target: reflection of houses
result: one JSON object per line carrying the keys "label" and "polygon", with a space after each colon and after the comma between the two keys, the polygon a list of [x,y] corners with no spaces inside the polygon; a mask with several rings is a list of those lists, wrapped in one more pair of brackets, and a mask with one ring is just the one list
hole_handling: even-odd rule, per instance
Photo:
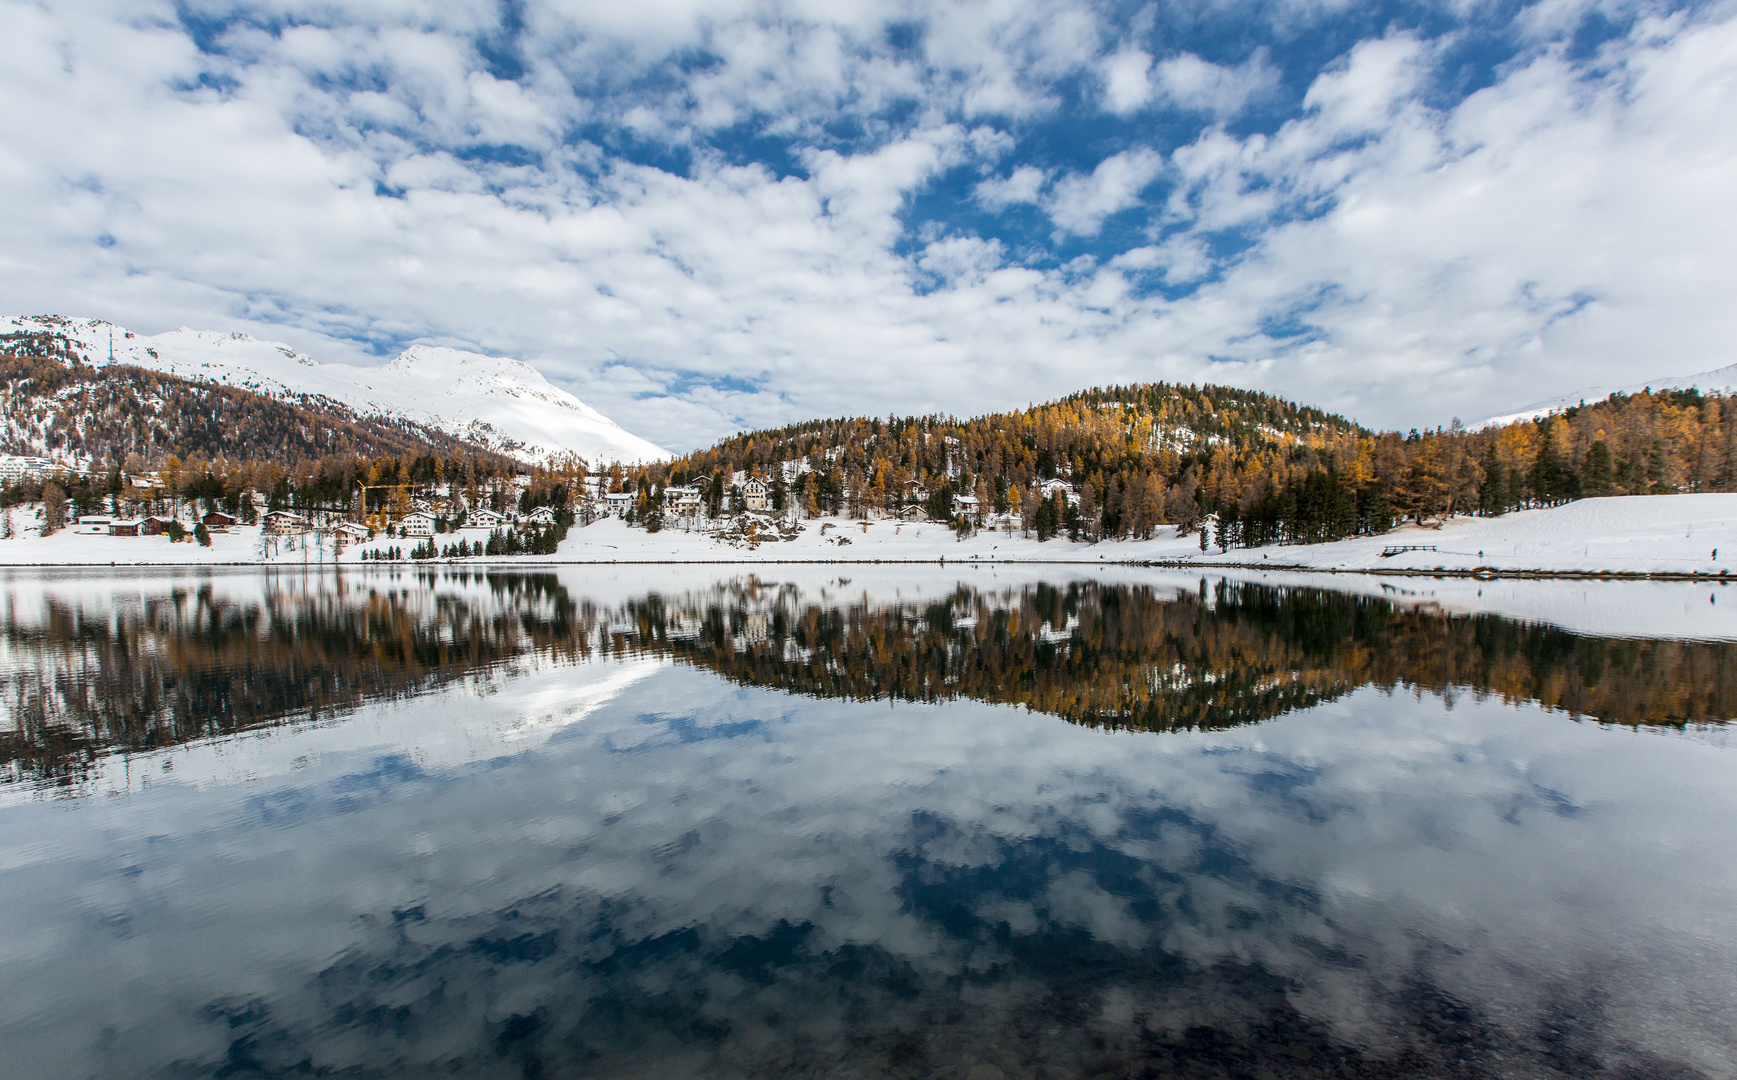
{"label": "reflection of houses", "polygon": [[767,485],[757,477],[750,477],[742,486],[743,505],[748,511],[763,511],[769,508],[769,490]]}
{"label": "reflection of houses", "polygon": [[279,510],[268,513],[263,520],[264,531],[271,535],[285,535],[305,532],[311,527],[307,517],[288,511]]}
{"label": "reflection of houses", "polygon": [[493,529],[502,526],[506,520],[505,516],[490,509],[484,508],[478,508],[470,511],[465,520],[465,528],[484,528]]}

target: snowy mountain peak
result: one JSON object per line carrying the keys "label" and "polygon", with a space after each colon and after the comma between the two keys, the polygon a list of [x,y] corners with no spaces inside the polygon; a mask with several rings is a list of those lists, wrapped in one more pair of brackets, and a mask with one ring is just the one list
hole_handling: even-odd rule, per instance
{"label": "snowy mountain peak", "polygon": [[194,379],[231,385],[276,397],[313,395],[344,404],[361,415],[400,418],[427,425],[533,463],[573,454],[590,462],[666,460],[670,452],[626,431],[570,393],[555,386],[529,363],[444,347],[414,344],[387,364],[375,367],[319,363],[280,342],[256,340],[244,333],[181,328],[153,336],[138,335],[102,320],[45,316],[0,318],[0,333],[45,332],[63,335],[89,363],[102,365],[112,360]]}
{"label": "snowy mountain peak", "polygon": [[1684,390],[1694,389],[1706,394],[1737,395],[1737,363],[1693,375],[1663,378],[1621,387],[1589,387],[1583,391],[1538,402],[1517,412],[1487,419],[1476,425],[1478,429],[1548,416],[1579,404],[1600,401],[1615,393],[1630,395],[1645,391]]}

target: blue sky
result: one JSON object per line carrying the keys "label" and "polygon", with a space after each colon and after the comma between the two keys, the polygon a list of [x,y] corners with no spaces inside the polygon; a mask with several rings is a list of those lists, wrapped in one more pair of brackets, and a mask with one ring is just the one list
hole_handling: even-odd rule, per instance
{"label": "blue sky", "polygon": [[100,316],[149,333],[185,324],[280,339],[323,359],[375,361],[416,340],[523,358],[634,430],[678,449],[742,428],[845,413],[984,412],[1113,381],[1209,380],[1270,390],[1392,428],[1477,419],[1561,392],[1714,368],[1736,360],[1737,24],[1732,6],[1590,3],[1190,4],[649,2],[634,5],[516,0],[0,3],[13,50],[0,79],[0,280],[14,312]]}

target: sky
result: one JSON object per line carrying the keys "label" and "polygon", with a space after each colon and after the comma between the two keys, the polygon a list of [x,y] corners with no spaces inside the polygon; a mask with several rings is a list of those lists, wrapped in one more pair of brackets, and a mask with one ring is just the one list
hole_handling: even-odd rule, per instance
{"label": "sky", "polygon": [[680,451],[741,430],[827,415],[981,414],[1115,382],[1213,382],[1266,390],[1388,429],[1472,422],[1553,395],[1711,369],[1737,361],[1737,7],[1623,2],[1179,3],[658,0],[256,0],[0,0],[7,50],[0,76],[0,285],[7,313],[101,317],[148,334],[184,325],[277,339],[325,361],[379,363],[416,341],[521,358],[635,432]]}

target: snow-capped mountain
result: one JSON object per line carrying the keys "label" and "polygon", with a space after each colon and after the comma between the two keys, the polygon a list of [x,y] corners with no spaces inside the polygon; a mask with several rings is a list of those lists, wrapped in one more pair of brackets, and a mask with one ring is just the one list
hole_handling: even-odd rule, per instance
{"label": "snow-capped mountain", "polygon": [[627,431],[568,392],[549,383],[534,367],[520,361],[437,347],[414,345],[387,364],[375,367],[317,362],[281,343],[255,340],[247,335],[182,328],[153,336],[138,335],[102,320],[45,316],[0,318],[0,333],[51,333],[64,336],[93,365],[130,364],[186,378],[236,386],[276,398],[312,394],[346,406],[359,415],[407,419],[533,463],[575,453],[589,462],[666,460],[671,452]]}
{"label": "snow-capped mountain", "polygon": [[1737,395],[1737,363],[1694,375],[1657,379],[1622,387],[1590,387],[1583,391],[1538,402],[1514,413],[1489,418],[1475,426],[1479,428],[1494,426],[1550,415],[1579,404],[1600,401],[1615,393],[1629,395],[1649,391],[1697,389],[1704,394]]}

